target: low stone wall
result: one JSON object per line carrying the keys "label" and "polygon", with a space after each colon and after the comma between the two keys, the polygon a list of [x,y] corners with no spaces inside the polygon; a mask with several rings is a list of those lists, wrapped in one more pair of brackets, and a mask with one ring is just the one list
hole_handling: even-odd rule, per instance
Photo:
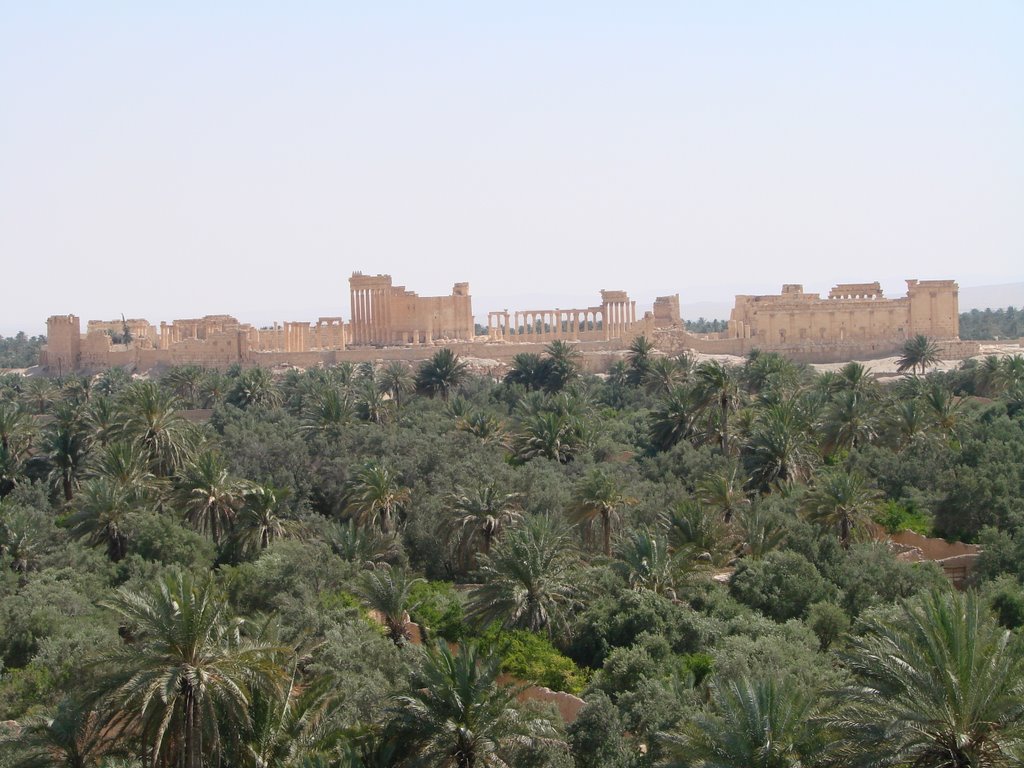
{"label": "low stone wall", "polygon": [[[667,354],[678,354],[688,350],[710,355],[728,355],[742,357],[755,350],[777,353],[797,362],[806,363],[832,363],[883,358],[901,354],[905,342],[901,340],[857,340],[826,342],[820,341],[814,342],[808,341],[783,344],[765,344],[763,340],[751,338],[715,338],[709,335],[696,335],[688,333],[683,327],[677,327],[653,330],[652,339],[656,347]],[[980,353],[980,344],[975,341],[954,340],[936,340],[940,358],[949,360],[964,359]]]}
{"label": "low stone wall", "polygon": [[909,562],[931,561],[937,563],[953,584],[958,587],[964,586],[975,570],[981,551],[981,546],[959,542],[950,542],[940,538],[927,537],[911,531],[904,531],[885,536],[894,547],[897,557]]}

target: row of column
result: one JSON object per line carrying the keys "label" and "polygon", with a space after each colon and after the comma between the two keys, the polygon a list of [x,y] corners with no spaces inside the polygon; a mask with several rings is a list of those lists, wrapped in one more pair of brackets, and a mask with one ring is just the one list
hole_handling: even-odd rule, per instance
{"label": "row of column", "polygon": [[308,351],[308,336],[309,326],[307,323],[293,322],[285,322],[283,330],[283,346],[285,352],[303,352]]}
{"label": "row of column", "polygon": [[317,322],[315,329],[315,345],[320,349],[343,349],[345,345],[344,324],[342,318],[338,317],[320,318]]}
{"label": "row of column", "polygon": [[604,321],[605,339],[621,338],[626,335],[629,329],[636,321],[635,312],[635,301],[624,300],[608,302],[604,305]]}
{"label": "row of column", "polygon": [[635,302],[617,302],[608,304],[601,308],[561,310],[549,310],[509,312],[492,312],[488,314],[488,329],[490,337],[499,339],[517,336],[525,340],[579,339],[581,333],[601,330],[605,339],[623,337],[635,319]]}
{"label": "row of column", "polygon": [[362,288],[351,290],[351,300],[352,314],[351,327],[352,341],[353,345],[387,344],[391,341],[389,331],[391,321],[389,296],[386,288]]}

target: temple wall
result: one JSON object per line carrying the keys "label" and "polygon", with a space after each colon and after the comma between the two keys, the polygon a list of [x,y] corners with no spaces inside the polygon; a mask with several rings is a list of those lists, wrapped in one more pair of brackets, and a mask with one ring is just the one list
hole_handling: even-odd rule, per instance
{"label": "temple wall", "polygon": [[349,343],[354,346],[385,346],[395,344],[424,344],[443,339],[472,339],[476,335],[468,283],[455,283],[451,296],[433,297],[421,297],[401,286],[394,286],[390,275],[363,275],[357,272],[350,277],[351,317]]}
{"label": "temple wall", "polygon": [[935,340],[958,338],[958,285],[953,281],[927,281],[907,280],[907,297],[886,300],[878,283],[842,284],[835,286],[824,300],[817,294],[803,292],[802,286],[794,284],[784,286],[781,294],[756,296],[738,295],[730,317],[727,337],[734,339],[755,339],[760,348],[796,344],[849,342],[883,342],[896,345],[919,333]]}

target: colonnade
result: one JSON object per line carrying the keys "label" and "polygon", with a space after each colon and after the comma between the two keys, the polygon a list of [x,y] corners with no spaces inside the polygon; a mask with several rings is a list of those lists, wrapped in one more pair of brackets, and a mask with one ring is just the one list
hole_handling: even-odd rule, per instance
{"label": "colonnade", "polygon": [[351,340],[353,345],[384,345],[391,342],[388,331],[391,322],[390,287],[380,287],[351,288]]}
{"label": "colonnade", "polygon": [[606,320],[604,326],[606,339],[620,338],[626,335],[630,328],[636,321],[635,302],[625,298],[606,301],[603,306],[603,313]]}
{"label": "colonnade", "polygon": [[317,322],[314,331],[315,336],[314,346],[320,349],[345,349],[345,335],[343,319],[339,317],[320,317]]}
{"label": "colonnade", "polygon": [[308,350],[309,346],[308,340],[309,324],[298,322],[285,322],[283,330],[283,347],[285,352],[304,352]]}
{"label": "colonnade", "polygon": [[636,321],[635,302],[625,300],[605,302],[602,306],[583,309],[526,310],[513,312],[489,312],[488,317],[488,336],[498,340],[514,338],[526,342],[538,341],[596,339],[608,340],[625,336]]}

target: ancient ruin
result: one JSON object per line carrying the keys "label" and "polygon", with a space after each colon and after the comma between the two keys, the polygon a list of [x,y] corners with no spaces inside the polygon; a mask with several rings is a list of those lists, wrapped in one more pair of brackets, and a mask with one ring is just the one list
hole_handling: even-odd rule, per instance
{"label": "ancient ruin", "polygon": [[738,295],[725,332],[699,335],[687,332],[680,317],[679,294],[657,297],[651,309],[638,317],[636,302],[623,290],[600,290],[600,304],[582,308],[560,308],[488,312],[485,335],[476,336],[468,282],[455,283],[450,296],[424,297],[393,284],[390,275],[365,275],[356,271],[349,280],[352,318],[346,324],[341,317],[321,317],[314,323],[294,321],[258,328],[225,314],[153,324],[141,319],[89,321],[83,336],[78,316],[58,315],[47,319],[48,340],[39,364],[53,375],[118,366],[138,370],[185,364],[216,367],[290,364],[302,367],[372,359],[420,360],[430,355],[434,346],[449,346],[462,355],[503,361],[559,339],[578,344],[590,369],[599,371],[637,336],[648,335],[666,354],[689,350],[709,354],[745,355],[752,350],[775,351],[805,362],[826,362],[877,357],[895,353],[907,339],[920,333],[938,342],[947,359],[976,354],[977,343],[958,341],[958,285],[952,280],[907,280],[907,296],[885,299],[879,283],[837,284],[825,299],[795,284],[785,285],[779,295]]}
{"label": "ancient ruin", "polygon": [[755,339],[764,344],[771,345],[797,341],[904,340],[919,333],[933,338],[946,339],[956,338],[959,332],[958,287],[954,281],[946,280],[921,281],[907,280],[907,297],[889,300],[884,298],[879,283],[841,284],[834,287],[825,300],[815,293],[804,293],[802,285],[784,285],[781,295],[759,296],[738,295],[729,322],[729,338]]}
{"label": "ancient ruin", "polygon": [[351,325],[351,344],[359,346],[387,346],[409,344],[427,344],[440,339],[473,340],[475,327],[468,282],[456,283],[449,297],[421,297],[401,286],[393,286],[391,275],[368,276],[356,271],[350,279],[350,287],[352,314]]}

